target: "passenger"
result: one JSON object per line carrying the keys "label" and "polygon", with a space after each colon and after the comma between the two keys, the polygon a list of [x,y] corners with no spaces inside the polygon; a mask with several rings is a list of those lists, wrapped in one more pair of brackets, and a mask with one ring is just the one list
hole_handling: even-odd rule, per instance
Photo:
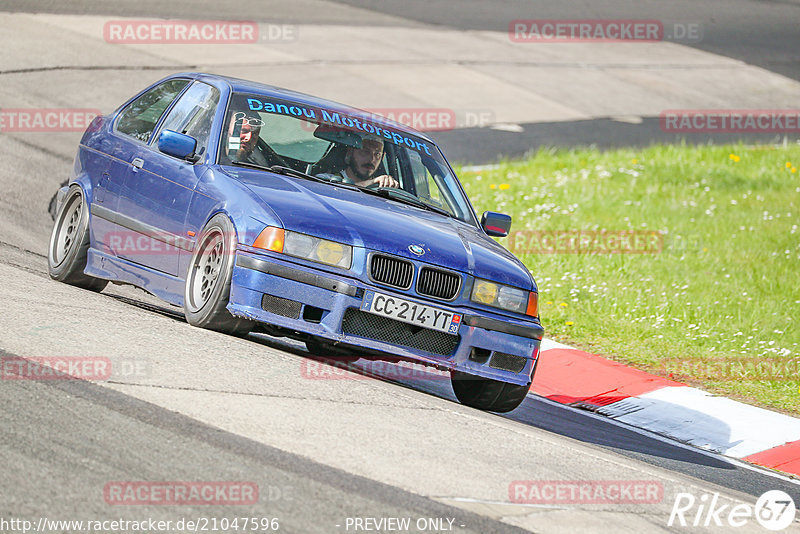
{"label": "passenger", "polygon": [[[228,150],[228,156],[232,161],[250,163],[264,167],[268,167],[269,163],[261,150],[257,150],[261,127],[263,122],[260,118],[252,116],[245,116],[243,112],[235,113],[229,129]],[[241,127],[238,136],[234,135],[239,124]]]}

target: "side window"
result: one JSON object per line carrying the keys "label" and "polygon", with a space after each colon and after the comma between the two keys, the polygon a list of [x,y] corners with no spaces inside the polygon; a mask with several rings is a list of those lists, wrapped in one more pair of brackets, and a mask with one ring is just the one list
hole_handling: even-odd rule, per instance
{"label": "side window", "polygon": [[122,111],[117,122],[116,130],[144,142],[148,142],[155,126],[164,112],[180,92],[190,81],[179,79],[165,82],[148,91],[132,102]]}
{"label": "side window", "polygon": [[200,82],[195,82],[181,97],[169,113],[159,131],[171,130],[193,136],[197,141],[196,155],[204,154],[207,147],[213,120],[220,98],[219,91],[210,85]]}
{"label": "side window", "polygon": [[421,157],[416,151],[410,150],[406,150],[413,171],[415,182],[417,196],[437,206],[442,206],[442,200],[439,188],[429,171],[422,161]]}

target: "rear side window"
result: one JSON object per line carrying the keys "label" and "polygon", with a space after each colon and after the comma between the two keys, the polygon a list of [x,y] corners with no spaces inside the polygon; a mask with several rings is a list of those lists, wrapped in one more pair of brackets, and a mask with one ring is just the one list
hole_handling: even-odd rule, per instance
{"label": "rear side window", "polygon": [[180,98],[168,114],[159,131],[170,130],[189,135],[197,140],[196,154],[201,155],[205,153],[213,120],[219,101],[220,95],[217,89],[207,84],[200,82],[195,82]]}
{"label": "rear side window", "polygon": [[156,125],[166,109],[189,82],[189,80],[178,79],[165,82],[148,91],[129,104],[120,114],[116,127],[117,131],[144,142],[148,142]]}

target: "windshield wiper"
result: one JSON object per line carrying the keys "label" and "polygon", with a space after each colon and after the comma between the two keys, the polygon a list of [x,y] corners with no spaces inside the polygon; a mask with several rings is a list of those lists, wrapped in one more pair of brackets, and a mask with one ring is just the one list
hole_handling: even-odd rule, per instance
{"label": "windshield wiper", "polygon": [[317,181],[325,183],[330,183],[329,181],[294,169],[292,168],[279,165],[273,165],[268,167],[248,162],[243,162],[237,161],[231,163],[234,165],[238,165],[261,170],[265,170],[276,173],[291,176]]}
{"label": "windshield wiper", "polygon": [[411,193],[401,189],[393,188],[382,188],[372,189],[364,187],[358,187],[364,192],[417,207],[443,215],[448,217],[455,218],[449,211],[426,203]]}
{"label": "windshield wiper", "polygon": [[262,170],[269,170],[269,168],[267,167],[252,163],[249,162],[231,161],[231,165],[238,166],[242,166],[255,169]]}
{"label": "windshield wiper", "polygon": [[286,175],[307,179],[349,189],[355,190],[359,189],[356,185],[340,182],[316,176],[288,167],[278,165],[274,165],[268,168],[270,171]]}
{"label": "windshield wiper", "polygon": [[292,168],[280,165],[273,165],[268,167],[248,162],[232,162],[233,165],[238,165],[261,170],[265,170],[279,174],[296,177],[319,182],[329,184],[348,189],[358,190],[361,188],[352,184],[331,180],[312,175]]}
{"label": "windshield wiper", "polygon": [[296,170],[292,168],[284,166],[278,165],[272,165],[267,169],[273,172],[280,174],[302,178],[325,183],[328,183],[328,180]]}
{"label": "windshield wiper", "polygon": [[411,193],[401,189],[393,188],[369,188],[360,186],[353,184],[331,180],[312,175],[289,167],[278,165],[274,165],[267,167],[247,162],[232,162],[232,164],[261,170],[265,170],[277,173],[329,184],[347,189],[356,190],[371,194],[417,207],[452,218],[457,218],[447,210],[426,203]]}

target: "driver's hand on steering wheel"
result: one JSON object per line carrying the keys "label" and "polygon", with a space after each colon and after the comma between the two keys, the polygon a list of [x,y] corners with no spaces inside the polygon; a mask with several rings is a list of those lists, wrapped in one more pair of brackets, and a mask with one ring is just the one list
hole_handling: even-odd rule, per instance
{"label": "driver's hand on steering wheel", "polygon": [[366,180],[357,185],[365,187],[391,187],[395,188],[399,187],[399,182],[391,176],[385,174],[383,175]]}

